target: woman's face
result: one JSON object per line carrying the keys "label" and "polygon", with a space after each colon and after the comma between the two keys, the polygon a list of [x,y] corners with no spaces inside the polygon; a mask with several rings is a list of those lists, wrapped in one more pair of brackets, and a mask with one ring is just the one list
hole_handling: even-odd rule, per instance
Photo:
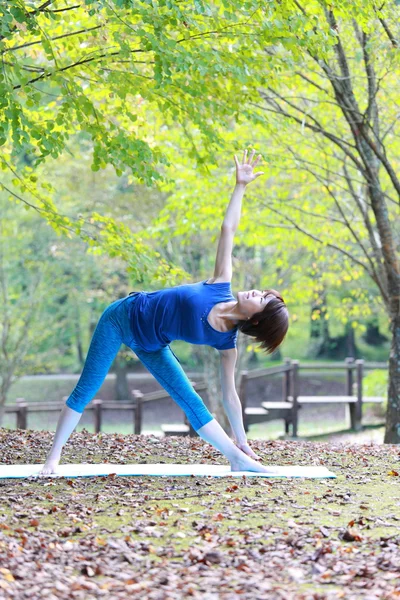
{"label": "woman's face", "polygon": [[242,313],[247,317],[251,317],[255,314],[261,312],[268,303],[274,296],[271,292],[266,290],[262,291],[254,289],[253,290],[243,291],[238,292],[237,299],[238,299],[238,303]]}

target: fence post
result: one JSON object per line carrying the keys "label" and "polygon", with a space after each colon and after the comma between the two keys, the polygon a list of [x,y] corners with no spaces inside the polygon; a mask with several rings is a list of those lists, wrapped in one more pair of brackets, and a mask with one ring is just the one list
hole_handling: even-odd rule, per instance
{"label": "fence post", "polygon": [[[345,361],[346,377],[346,390],[345,392],[347,396],[353,396],[353,383],[354,379],[353,368],[350,366],[354,364],[354,357],[346,357]],[[352,415],[352,409],[353,403],[349,402],[347,405],[348,409],[348,413],[350,417],[351,423]]]}
{"label": "fence post", "polygon": [[134,411],[134,434],[140,435],[141,431],[142,421],[142,398],[144,394],[138,389],[133,389],[131,393],[135,400]]}
{"label": "fence post", "polygon": [[18,429],[22,429],[26,430],[27,428],[27,403],[26,403],[24,398],[16,398],[16,404],[17,408],[16,413],[16,425]]}
{"label": "fence post", "polygon": [[284,360],[285,366],[286,366],[290,367],[283,373],[282,386],[282,401],[286,402],[288,401],[288,397],[290,394],[290,375],[291,367],[290,369],[291,359],[289,358],[285,358]]}
{"label": "fence post", "polygon": [[350,365],[354,364],[354,358],[352,357],[348,357],[345,359],[346,367],[346,395],[351,396],[353,395],[353,369]]}
{"label": "fence post", "polygon": [[292,360],[292,388],[293,404],[292,413],[293,417],[292,422],[292,437],[295,438],[297,437],[298,425],[298,403],[297,399],[299,394],[299,381],[298,377],[299,371],[299,360]]}
{"label": "fence post", "polygon": [[356,366],[357,388],[357,402],[350,405],[351,429],[355,431],[362,431],[362,387],[363,371],[364,359],[359,359],[355,361]]}
{"label": "fence post", "polygon": [[245,432],[248,432],[249,428],[247,421],[245,412],[246,406],[245,384],[248,372],[249,371],[245,370],[241,372],[241,377],[239,391],[239,398],[241,402],[242,412],[242,417],[244,425]]}
{"label": "fence post", "polygon": [[[283,373],[282,386],[282,401],[287,402],[290,394],[290,389],[291,367],[291,358],[285,358],[284,362],[288,369]],[[289,428],[290,418],[285,418],[285,435],[289,434]]]}
{"label": "fence post", "polygon": [[101,431],[102,415],[102,400],[100,399],[95,399],[93,400],[94,420],[95,432],[96,434],[100,432]]}

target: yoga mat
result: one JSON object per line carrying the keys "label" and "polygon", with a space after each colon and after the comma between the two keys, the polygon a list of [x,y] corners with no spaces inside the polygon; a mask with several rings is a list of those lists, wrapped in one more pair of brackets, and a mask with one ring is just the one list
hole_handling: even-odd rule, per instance
{"label": "yoga mat", "polygon": [[[123,465],[107,463],[101,464],[62,464],[57,467],[57,472],[49,477],[80,477],[105,476],[112,474],[123,476],[192,476],[235,477],[278,477],[336,478],[336,475],[323,466],[271,466],[271,473],[261,473],[246,471],[240,471],[232,472],[229,466],[223,465],[195,464],[133,464]],[[0,478],[25,478],[39,475],[43,465],[39,464],[19,464],[17,465],[0,465]],[[41,475],[40,479],[45,477]]]}

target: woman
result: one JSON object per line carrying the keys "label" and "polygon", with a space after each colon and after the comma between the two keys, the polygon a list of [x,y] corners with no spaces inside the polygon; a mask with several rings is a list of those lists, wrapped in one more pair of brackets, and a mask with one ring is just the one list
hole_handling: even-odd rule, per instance
{"label": "woman", "polygon": [[[245,149],[241,165],[235,154],[236,184],[221,229],[213,278],[200,282],[152,292],[135,292],[107,306],[96,327],[81,376],[60,415],[52,447],[40,475],[48,475],[56,471],[62,448],[79,421],[83,411],[101,386],[122,343],[131,348],[150,372],[185,412],[191,424],[201,438],[212,445],[228,458],[233,471],[244,470],[260,472],[274,472],[258,462],[259,458],[248,445],[243,425],[241,405],[234,385],[234,371],[237,355],[236,342],[238,330],[255,338],[269,354],[282,342],[288,329],[288,312],[282,297],[274,290],[252,290],[239,292],[236,300],[231,291],[233,237],[240,221],[241,201],[247,184],[263,174],[252,172],[262,156],[253,162],[255,151],[248,157]],[[194,390],[169,344],[178,338],[193,344],[209,345],[219,350],[221,358],[223,400],[234,436],[234,443],[209,412],[202,399]]]}

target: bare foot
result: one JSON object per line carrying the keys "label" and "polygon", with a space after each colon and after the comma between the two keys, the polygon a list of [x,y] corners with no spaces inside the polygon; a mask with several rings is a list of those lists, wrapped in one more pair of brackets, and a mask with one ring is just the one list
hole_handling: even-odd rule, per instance
{"label": "bare foot", "polygon": [[56,469],[59,463],[59,459],[49,459],[51,460],[47,460],[42,469],[39,473],[38,476],[48,476],[52,474],[52,473],[56,473]]}
{"label": "bare foot", "polygon": [[242,453],[244,456],[238,456],[234,459],[230,461],[231,467],[231,471],[241,471],[262,472],[272,474],[278,474],[276,468],[263,466],[263,465]]}

